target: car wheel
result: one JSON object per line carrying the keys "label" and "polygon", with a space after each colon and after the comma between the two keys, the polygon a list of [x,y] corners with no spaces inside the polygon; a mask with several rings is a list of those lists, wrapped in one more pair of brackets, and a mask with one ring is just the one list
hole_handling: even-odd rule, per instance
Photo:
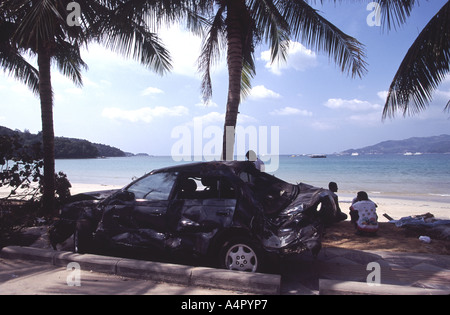
{"label": "car wheel", "polygon": [[220,266],[225,269],[241,271],[254,272],[258,272],[261,268],[262,260],[261,253],[258,247],[251,240],[244,238],[238,238],[225,243],[220,252],[219,256],[220,262]]}

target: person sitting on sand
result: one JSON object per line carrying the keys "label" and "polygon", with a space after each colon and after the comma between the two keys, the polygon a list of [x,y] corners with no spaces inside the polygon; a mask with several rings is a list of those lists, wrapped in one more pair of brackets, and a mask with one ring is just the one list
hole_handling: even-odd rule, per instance
{"label": "person sitting on sand", "polygon": [[347,219],[347,215],[341,211],[339,204],[339,202],[338,197],[336,193],[338,192],[338,186],[336,182],[330,182],[328,186],[329,189],[332,193],[333,198],[335,202],[337,211],[336,212],[336,222],[344,221]]}
{"label": "person sitting on sand", "polygon": [[350,208],[350,212],[351,222],[354,224],[358,234],[363,233],[374,235],[378,230],[378,217],[376,211],[377,205],[373,201],[369,200],[367,192],[361,191],[357,193],[357,197],[353,201],[353,203]]}

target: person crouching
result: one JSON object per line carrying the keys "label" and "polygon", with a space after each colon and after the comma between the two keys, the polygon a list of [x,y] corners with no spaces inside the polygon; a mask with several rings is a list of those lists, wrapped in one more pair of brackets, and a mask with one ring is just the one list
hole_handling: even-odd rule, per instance
{"label": "person crouching", "polygon": [[358,235],[365,234],[371,235],[375,235],[379,228],[378,221],[378,217],[376,211],[377,205],[372,201],[368,198],[368,194],[364,191],[360,191],[355,199],[354,199],[350,208],[350,213],[351,221],[354,225],[356,229]]}

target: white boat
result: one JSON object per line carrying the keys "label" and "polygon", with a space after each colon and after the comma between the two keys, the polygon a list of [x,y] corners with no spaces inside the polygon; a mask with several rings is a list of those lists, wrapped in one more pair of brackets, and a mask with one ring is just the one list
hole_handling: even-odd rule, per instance
{"label": "white boat", "polygon": [[350,155],[352,156],[359,156],[359,153],[357,152],[355,152]]}

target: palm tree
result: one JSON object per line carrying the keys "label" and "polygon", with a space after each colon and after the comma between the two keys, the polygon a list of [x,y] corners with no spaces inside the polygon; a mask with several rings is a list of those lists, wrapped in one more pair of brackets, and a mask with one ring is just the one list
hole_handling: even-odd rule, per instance
{"label": "palm tree", "polygon": [[[398,70],[390,86],[385,106],[383,112],[383,119],[390,117],[394,117],[397,111],[402,111],[404,116],[416,114],[427,108],[432,100],[432,96],[433,92],[445,78],[450,70],[450,1],[447,1],[437,14],[433,17],[422,31],[409,49]],[[401,5],[404,14],[397,15],[393,22],[404,23],[415,2],[403,0]],[[385,12],[389,12],[389,8],[386,1],[379,3]],[[390,27],[392,23],[389,19],[385,19],[385,23]],[[450,99],[444,110],[450,111]]]}
{"label": "palm tree", "polygon": [[27,61],[23,56],[24,50],[13,44],[11,40],[16,26],[13,22],[6,21],[3,16],[0,16],[0,67],[13,76],[18,80],[22,81],[25,84],[37,95],[39,91],[39,71]]}
{"label": "palm tree", "polygon": [[43,202],[44,210],[51,214],[54,210],[55,174],[54,147],[53,108],[53,94],[51,80],[51,65],[54,60],[60,71],[78,85],[82,86],[82,76],[81,71],[88,67],[81,58],[80,47],[92,41],[96,41],[127,57],[131,57],[159,73],[163,74],[170,69],[170,57],[156,35],[150,31],[149,23],[153,23],[158,16],[169,11],[166,7],[161,7],[159,1],[145,1],[146,14],[137,12],[129,5],[128,1],[112,0],[108,1],[96,0],[86,0],[78,1],[82,13],[79,17],[80,27],[70,27],[67,22],[69,0],[4,0],[0,5],[1,28],[9,27],[8,38],[2,38],[2,49],[10,47],[14,48],[6,56],[0,54],[2,67],[14,72],[15,76],[26,82],[36,91],[36,70],[23,63],[18,54],[25,50],[36,56],[39,70],[39,84],[38,89],[41,105],[44,163],[44,183]]}
{"label": "palm tree", "polygon": [[340,66],[341,70],[355,76],[361,77],[366,71],[365,57],[362,44],[352,37],[344,33],[324,18],[307,3],[316,1],[292,0],[217,0],[215,1],[205,1],[209,13],[213,12],[212,16],[209,21],[209,28],[203,44],[202,53],[199,59],[199,68],[203,73],[202,91],[205,100],[211,99],[212,87],[210,73],[211,67],[220,57],[221,50],[227,49],[227,59],[229,75],[229,82],[227,106],[224,129],[222,156],[225,160],[233,159],[234,135],[241,97],[241,92],[244,96],[251,89],[251,79],[255,76],[254,47],[262,42],[269,43],[272,62],[286,59],[290,39],[299,40],[316,50],[324,52]]}

